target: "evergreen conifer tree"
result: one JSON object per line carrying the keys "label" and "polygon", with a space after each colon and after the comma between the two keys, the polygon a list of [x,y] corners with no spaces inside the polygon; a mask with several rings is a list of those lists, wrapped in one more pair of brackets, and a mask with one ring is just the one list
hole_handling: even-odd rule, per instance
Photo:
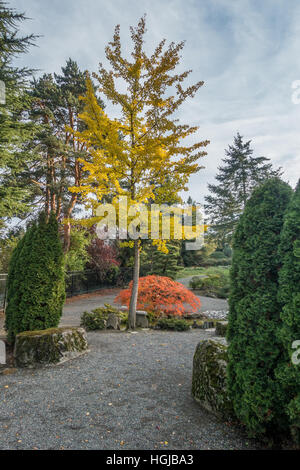
{"label": "evergreen conifer tree", "polygon": [[240,216],[244,209],[246,203],[254,188],[259,185],[268,178],[280,175],[280,170],[273,170],[269,159],[262,157],[253,157],[253,149],[250,148],[251,141],[243,142],[243,137],[238,133],[234,139],[234,143],[225,151],[226,157],[222,160],[224,164],[218,168],[218,173],[216,177],[217,184],[209,184],[208,188],[211,194],[205,197],[206,204],[205,207],[206,215],[210,217],[211,223],[211,228],[210,232],[218,242],[220,248],[222,248],[227,244],[231,244],[232,235]]}
{"label": "evergreen conifer tree", "polygon": [[34,43],[36,35],[20,36],[18,32],[19,27],[26,19],[24,14],[6,6],[5,2],[0,1],[0,82],[1,92],[0,115],[0,227],[5,225],[5,219],[14,216],[28,210],[30,192],[27,186],[17,181],[17,174],[23,167],[25,162],[29,157],[27,149],[27,142],[34,135],[35,126],[24,117],[30,106],[30,100],[26,91],[28,83],[28,78],[32,71],[25,68],[20,69],[12,65],[13,58],[21,54],[26,53],[30,45]]}
{"label": "evergreen conifer tree", "polygon": [[176,279],[176,274],[180,271],[181,267],[181,258],[180,254],[181,242],[180,240],[171,240],[166,242],[166,246],[168,250],[168,253],[161,252],[154,246],[151,241],[145,244],[141,255],[141,269],[142,275],[151,275],[153,274],[161,276],[169,277],[172,279]]}
{"label": "evergreen conifer tree", "polygon": [[40,215],[38,223],[29,228],[24,237],[17,246],[12,256],[8,280],[8,302],[6,312],[6,324],[9,340],[13,340],[16,334],[23,331],[39,330],[58,326],[65,298],[64,267],[64,258],[58,232],[58,224],[53,212],[47,222],[45,214]]}
{"label": "evergreen conifer tree", "polygon": [[[279,249],[279,257],[282,263],[282,267],[279,273],[279,286],[278,299],[282,310],[281,315],[282,325],[279,336],[283,349],[284,353],[282,360],[277,369],[277,376],[282,388],[282,402],[295,439],[299,442],[300,436],[300,366],[297,362],[298,357],[296,349],[299,349],[299,343],[293,343],[300,340],[300,181],[299,181],[285,216]],[[296,353],[296,361],[291,360]]]}
{"label": "evergreen conifer tree", "polygon": [[5,314],[5,327],[7,331],[11,331],[12,316],[13,310],[11,306],[17,304],[17,296],[19,293],[18,284],[19,280],[18,271],[18,264],[22,257],[22,250],[25,244],[31,236],[33,226],[26,231],[25,235],[21,238],[16,246],[13,251],[10,259],[9,266],[7,284],[7,296],[10,300],[9,304],[6,309]]}
{"label": "evergreen conifer tree", "polygon": [[232,267],[231,272],[231,290],[229,300],[229,317],[228,334],[229,346],[228,387],[236,415],[252,435],[260,435],[278,431],[283,421],[282,407],[279,399],[280,388],[275,376],[275,370],[281,355],[281,346],[277,336],[280,320],[280,306],[277,299],[279,260],[277,254],[284,214],[290,199],[292,191],[289,185],[276,178],[272,178],[255,190],[247,203],[234,234]]}
{"label": "evergreen conifer tree", "polygon": [[[31,143],[31,147],[38,149],[35,156],[34,162],[29,161],[27,167],[20,175],[20,180],[26,182],[31,190],[32,199],[36,206],[37,211],[44,210],[49,215],[51,211],[55,213],[58,220],[64,219],[64,250],[66,254],[70,248],[71,234],[71,223],[70,219],[80,199],[80,193],[69,193],[69,186],[79,186],[84,173],[79,158],[89,158],[86,151],[86,146],[73,138],[72,131],[85,129],[85,124],[80,120],[79,116],[83,111],[84,104],[80,97],[86,93],[86,72],[81,70],[76,62],[69,58],[59,74],[45,74],[37,79],[33,80],[30,95],[32,102],[31,112],[29,116],[31,120],[39,129]],[[99,104],[104,107],[103,102],[98,98]]]}

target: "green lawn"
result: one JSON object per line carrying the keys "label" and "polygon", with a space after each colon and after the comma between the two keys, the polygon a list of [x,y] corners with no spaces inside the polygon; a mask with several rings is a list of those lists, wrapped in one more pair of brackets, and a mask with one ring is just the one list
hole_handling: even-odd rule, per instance
{"label": "green lawn", "polygon": [[178,272],[176,278],[178,279],[187,277],[192,276],[205,275],[216,274],[221,273],[219,272],[225,273],[229,272],[230,267],[228,266],[223,266],[225,267],[219,266],[221,267],[186,267],[182,269],[182,270]]}

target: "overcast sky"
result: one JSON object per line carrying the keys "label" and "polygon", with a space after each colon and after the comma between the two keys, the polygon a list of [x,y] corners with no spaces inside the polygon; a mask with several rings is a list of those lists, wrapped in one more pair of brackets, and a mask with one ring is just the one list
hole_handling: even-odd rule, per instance
{"label": "overcast sky", "polygon": [[112,37],[114,26],[120,23],[123,48],[130,47],[129,26],[136,25],[142,14],[147,13],[146,49],[151,51],[162,38],[176,42],[187,40],[182,56],[182,69],[193,69],[191,76],[192,81],[204,80],[205,84],[198,92],[195,98],[186,103],[180,114],[180,120],[191,125],[200,125],[197,140],[210,140],[208,156],[201,160],[205,168],[190,179],[190,195],[199,202],[207,190],[207,183],[213,181],[225,149],[232,141],[237,132],[252,142],[255,156],[262,155],[271,159],[274,165],[283,167],[285,180],[294,186],[300,176],[300,104],[292,103],[292,83],[300,79],[300,0],[76,0],[16,0],[8,2],[11,6],[24,11],[31,20],[26,22],[22,32],[33,32],[42,36],[37,42],[38,47],[33,48],[17,63],[39,69],[43,72],[57,72],[69,57],[77,61],[82,69],[97,71],[99,61],[105,62],[104,47]]}

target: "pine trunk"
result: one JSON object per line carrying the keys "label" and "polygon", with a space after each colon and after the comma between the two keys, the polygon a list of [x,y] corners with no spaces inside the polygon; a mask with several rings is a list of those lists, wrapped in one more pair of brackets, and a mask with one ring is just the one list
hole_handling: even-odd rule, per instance
{"label": "pine trunk", "polygon": [[134,246],[134,263],[133,282],[132,291],[130,301],[128,319],[128,329],[135,329],[136,321],[136,309],[138,294],[139,275],[140,265],[139,241],[135,239]]}
{"label": "pine trunk", "polygon": [[64,224],[64,237],[63,250],[65,254],[68,253],[68,252],[70,248],[71,228],[71,225],[69,221]]}
{"label": "pine trunk", "polygon": [[71,235],[71,223],[69,219],[70,219],[71,215],[77,201],[77,195],[73,193],[69,207],[67,209],[65,214],[64,215],[65,220],[66,218],[64,225],[64,244],[63,242],[64,250],[64,254],[68,253],[69,249],[70,249]]}

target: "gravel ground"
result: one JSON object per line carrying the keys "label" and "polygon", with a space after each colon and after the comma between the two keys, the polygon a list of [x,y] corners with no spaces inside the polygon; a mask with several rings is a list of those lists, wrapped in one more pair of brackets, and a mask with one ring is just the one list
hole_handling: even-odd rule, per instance
{"label": "gravel ground", "polygon": [[[63,316],[61,320],[60,326],[79,326],[81,314],[85,311],[90,311],[107,303],[114,305],[114,299],[121,289],[114,288],[112,289],[105,289],[96,293],[80,295],[67,300],[63,312]],[[225,319],[228,308],[228,300],[199,296],[201,303],[201,308],[197,311],[205,313],[207,318],[216,319]],[[0,314],[0,335],[6,333],[3,329],[4,319]],[[188,281],[192,278],[191,277],[179,279],[178,281],[188,286]]]}
{"label": "gravel ground", "polygon": [[211,331],[167,332],[148,330],[135,333],[106,332],[88,333],[90,352],[65,364],[38,370],[19,370],[13,375],[0,375],[0,449],[7,449],[190,449],[255,449],[256,444],[246,438],[238,428],[222,422],[201,408],[192,400],[191,393],[192,359],[198,341],[213,334]]}
{"label": "gravel ground", "polygon": [[[107,303],[114,305],[114,300],[119,290],[113,288],[110,292],[104,291],[104,294],[100,293],[75,297],[67,301],[66,305],[64,307],[63,316],[61,320],[61,326],[67,326],[71,325],[78,326],[80,323],[80,317],[83,312],[92,310]],[[226,300],[200,296],[199,296],[201,303],[201,308],[197,311],[206,313],[207,318],[211,318],[222,319],[226,318],[225,312],[228,310],[228,303]],[[208,312],[215,312],[215,314],[211,313]]]}

